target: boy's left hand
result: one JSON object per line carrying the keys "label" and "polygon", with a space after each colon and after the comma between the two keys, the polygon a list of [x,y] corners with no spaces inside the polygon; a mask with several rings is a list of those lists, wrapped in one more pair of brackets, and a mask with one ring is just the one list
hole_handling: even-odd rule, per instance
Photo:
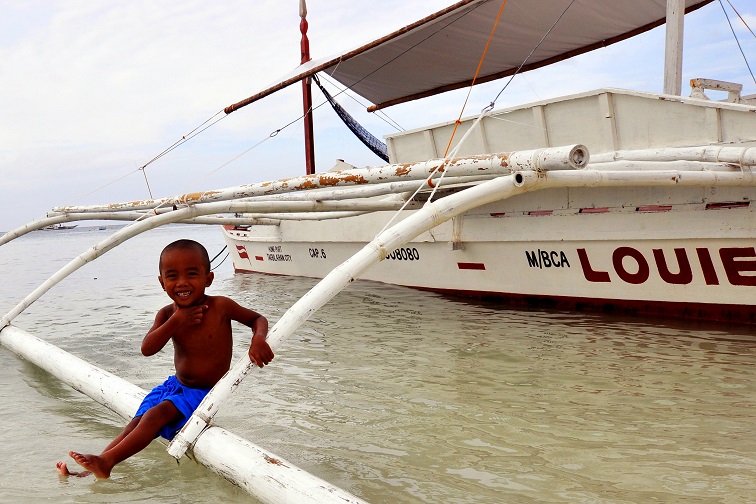
{"label": "boy's left hand", "polygon": [[253,337],[248,353],[250,360],[259,367],[261,368],[270,363],[274,359],[274,354],[264,337]]}

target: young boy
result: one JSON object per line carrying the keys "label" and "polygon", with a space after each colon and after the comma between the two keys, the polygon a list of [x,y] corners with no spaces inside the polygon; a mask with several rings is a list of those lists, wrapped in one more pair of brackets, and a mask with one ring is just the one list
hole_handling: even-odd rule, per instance
{"label": "young boy", "polygon": [[165,247],[160,256],[158,281],[174,303],[164,307],[158,312],[154,323],[142,342],[141,350],[144,356],[156,355],[171,339],[174,349],[174,361],[176,373],[154,389],[147,395],[131,421],[100,455],[82,454],[70,450],[69,455],[87,471],[70,472],[64,462],[57,462],[58,473],[65,476],[85,476],[91,473],[98,478],[108,478],[114,466],[145,448],[158,435],[170,440],[182,428],[206,394],[229,369],[232,357],[232,319],[252,328],[253,334],[248,354],[252,362],[261,367],[270,363],[274,355],[266,340],[268,325],[267,318],[225,297],[205,295],[205,289],[211,285],[214,275],[211,271],[208,253],[202,245],[192,240],[178,240]]}

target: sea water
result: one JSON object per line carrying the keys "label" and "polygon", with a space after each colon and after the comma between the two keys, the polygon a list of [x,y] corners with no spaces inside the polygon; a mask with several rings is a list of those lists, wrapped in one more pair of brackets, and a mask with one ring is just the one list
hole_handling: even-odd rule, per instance
{"label": "sea water", "polygon": [[[531,503],[573,502],[630,503],[647,502],[756,503],[756,328],[548,311],[518,311],[358,280],[320,310],[280,347],[271,366],[252,372],[219,414],[216,423],[369,502],[374,503]],[[125,420],[0,347],[0,501],[4,503],[257,502],[254,498],[186,458],[177,464],[158,442],[116,467],[110,480],[58,477],[54,462],[67,459],[67,450],[98,453],[121,429]],[[225,246],[218,227],[169,226],[137,237],[77,271],[16,318],[13,324],[148,390],[172,372],[171,347],[148,359],[140,355],[139,346],[158,309],[169,301],[156,280],[158,254],[164,245],[183,236],[203,242],[213,257]],[[34,232],[0,248],[0,310],[4,313],[60,267],[114,231],[80,227],[69,231]],[[317,280],[234,273],[228,261],[218,266],[209,294],[226,295],[266,315],[273,324]],[[245,352],[251,335],[245,327],[235,327],[235,360]]]}

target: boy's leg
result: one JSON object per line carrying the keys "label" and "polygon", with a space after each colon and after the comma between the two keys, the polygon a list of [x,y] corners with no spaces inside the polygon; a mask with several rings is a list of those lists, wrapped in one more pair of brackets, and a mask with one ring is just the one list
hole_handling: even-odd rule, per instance
{"label": "boy's leg", "polygon": [[142,417],[143,416],[139,416],[132,419],[124,428],[121,433],[108,444],[103,451],[107,451],[117,444],[137,426]]}
{"label": "boy's leg", "polygon": [[[107,451],[117,444],[129,433],[134,429],[141,419],[141,415],[134,418],[127,424],[119,435],[111,441],[103,451]],[[92,471],[70,471],[65,462],[59,461],[56,465],[59,474],[63,476],[69,476],[84,477],[89,475]]]}
{"label": "boy's leg", "polygon": [[[124,434],[118,442],[112,442],[99,456],[69,452],[69,454],[76,462],[99,478],[108,478],[113,467],[120,462],[144,449],[155,438],[162,427],[182,417],[182,413],[169,401],[165,400],[147,411],[139,420],[133,419],[122,434]],[[134,423],[133,428],[127,432],[128,427]]]}

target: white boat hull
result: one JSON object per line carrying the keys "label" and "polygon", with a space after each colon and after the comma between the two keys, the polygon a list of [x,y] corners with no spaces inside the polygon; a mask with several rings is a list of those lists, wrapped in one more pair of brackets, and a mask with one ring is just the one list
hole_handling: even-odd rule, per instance
{"label": "white boat hull", "polygon": [[[363,278],[380,282],[485,299],[497,299],[519,304],[570,308],[617,309],[643,313],[756,323],[756,240],[751,238],[755,215],[749,204],[727,208],[719,206],[686,211],[663,206],[632,211],[592,209],[593,213],[575,211],[571,216],[542,210],[519,216],[509,216],[503,204],[488,206],[424,234],[394,252],[364,274]],[[277,225],[253,226],[247,229],[223,229],[237,271],[322,278],[365,245],[391,217],[387,212],[364,216],[311,223],[284,221]],[[363,240],[346,239],[351,234]]]}
{"label": "white boat hull", "polygon": [[[491,113],[474,128],[476,118],[465,119],[458,128],[471,133],[458,154],[472,156],[493,152],[507,152],[557,145],[586,144],[591,153],[588,168],[600,173],[636,174],[683,169],[671,185],[667,179],[611,187],[598,184],[538,190],[478,208],[418,237],[363,274],[363,278],[399,285],[482,298],[496,298],[520,304],[626,310],[663,315],[756,323],[756,222],[753,202],[756,198],[751,155],[756,125],[753,106],[617,90],[598,90]],[[235,270],[321,278],[371,240],[382,230],[393,214],[379,212],[372,215],[320,221],[282,220],[278,223],[225,231]],[[412,163],[440,156],[457,126],[452,122],[388,136],[389,155],[393,163]],[[737,187],[725,185],[715,177],[696,187],[682,184],[698,175],[713,175],[717,170],[742,174],[743,184]],[[685,152],[673,148],[704,146],[712,148]],[[725,149],[741,148],[736,156],[725,159]],[[620,168],[611,164],[618,159],[626,160]]]}

